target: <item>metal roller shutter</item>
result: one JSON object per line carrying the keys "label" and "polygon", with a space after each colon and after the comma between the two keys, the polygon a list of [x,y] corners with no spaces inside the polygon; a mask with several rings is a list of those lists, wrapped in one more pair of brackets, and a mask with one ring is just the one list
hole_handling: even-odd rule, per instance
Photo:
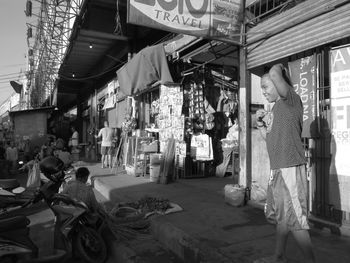
{"label": "metal roller shutter", "polygon": [[338,0],[322,1],[308,0],[285,12],[275,16],[270,19],[265,21],[248,31],[247,44],[248,42],[247,57],[247,63],[248,69],[254,68],[273,61],[337,40],[350,36],[350,1]]}

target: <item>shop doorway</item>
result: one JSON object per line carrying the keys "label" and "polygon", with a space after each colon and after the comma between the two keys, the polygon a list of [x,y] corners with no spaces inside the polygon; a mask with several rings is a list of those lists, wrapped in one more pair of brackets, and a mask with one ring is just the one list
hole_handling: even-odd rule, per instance
{"label": "shop doorway", "polygon": [[342,225],[350,223],[349,218],[349,210],[347,207],[349,192],[345,187],[349,181],[349,171],[345,174],[339,170],[339,147],[343,147],[334,136],[334,130],[336,122],[345,116],[341,116],[336,112],[341,108],[345,108],[346,105],[339,105],[333,101],[332,92],[335,92],[331,82],[331,74],[330,55],[331,49],[328,47],[324,47],[317,56],[318,71],[317,108],[317,114],[315,124],[318,128],[318,136],[308,141],[311,165],[311,194],[310,199],[312,200],[311,207],[311,213],[319,218]]}

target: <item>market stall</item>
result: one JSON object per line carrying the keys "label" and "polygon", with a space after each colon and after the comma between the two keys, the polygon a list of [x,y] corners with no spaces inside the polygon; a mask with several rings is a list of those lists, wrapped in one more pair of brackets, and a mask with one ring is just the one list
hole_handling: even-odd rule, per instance
{"label": "market stall", "polygon": [[[164,61],[163,53],[158,49],[163,45],[158,45],[139,53],[121,70],[117,72],[122,93],[128,94],[126,116],[123,123],[124,131],[126,138],[124,164],[128,173],[136,176],[151,174],[154,180],[154,171],[159,171],[159,178],[167,177],[166,181],[187,178],[211,176],[223,177],[230,175],[234,177],[238,154],[238,95],[237,76],[231,71],[225,71],[225,67],[205,65],[195,66],[190,63],[178,63],[177,70],[164,69],[167,65]],[[152,74],[144,74],[132,75],[133,69],[142,70],[141,64],[146,62],[153,65]],[[151,164],[151,159],[155,159],[156,153],[162,160]],[[146,146],[151,144],[155,147],[150,151],[145,151]],[[148,59],[147,54],[153,54]],[[132,84],[127,79],[132,79]],[[156,63],[154,57],[158,57]]]}

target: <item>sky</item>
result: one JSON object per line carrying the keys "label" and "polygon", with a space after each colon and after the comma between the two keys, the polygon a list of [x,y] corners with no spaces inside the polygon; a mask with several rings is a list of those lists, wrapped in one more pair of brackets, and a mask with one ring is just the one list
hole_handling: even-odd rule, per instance
{"label": "sky", "polygon": [[17,81],[21,79],[19,77],[21,70],[24,74],[26,70],[26,64],[27,44],[26,33],[27,29],[26,22],[30,23],[35,17],[27,18],[24,12],[26,4],[26,0],[0,0],[0,105],[14,93],[14,90],[10,84],[11,80]]}

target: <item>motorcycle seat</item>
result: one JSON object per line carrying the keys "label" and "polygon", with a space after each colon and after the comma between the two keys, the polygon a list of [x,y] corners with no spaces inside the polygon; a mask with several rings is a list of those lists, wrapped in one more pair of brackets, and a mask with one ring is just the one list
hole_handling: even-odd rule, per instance
{"label": "motorcycle seat", "polygon": [[20,186],[20,184],[18,180],[16,179],[0,179],[0,188],[2,188],[6,190],[11,190]]}
{"label": "motorcycle seat", "polygon": [[0,219],[0,233],[3,232],[7,232],[14,229],[18,229],[27,227],[29,225],[30,221],[26,216],[21,215],[19,216],[12,216],[14,217]]}

